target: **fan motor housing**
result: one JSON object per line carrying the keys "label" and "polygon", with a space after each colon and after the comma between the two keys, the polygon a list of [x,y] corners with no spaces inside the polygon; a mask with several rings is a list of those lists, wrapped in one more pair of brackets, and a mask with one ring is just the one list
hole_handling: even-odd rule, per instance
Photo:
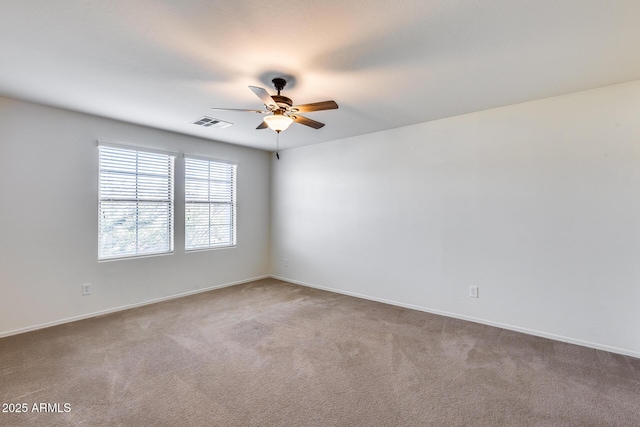
{"label": "fan motor housing", "polygon": [[271,97],[279,106],[284,108],[291,107],[293,104],[291,99],[287,97],[279,95],[272,95]]}

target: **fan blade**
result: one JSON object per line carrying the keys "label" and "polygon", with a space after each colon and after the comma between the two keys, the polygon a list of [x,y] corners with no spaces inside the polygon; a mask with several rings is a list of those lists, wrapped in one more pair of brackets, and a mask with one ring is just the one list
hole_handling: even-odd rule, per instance
{"label": "fan blade", "polygon": [[255,128],[258,129],[264,129],[268,128],[268,126],[266,122],[262,121],[259,126]]}
{"label": "fan blade", "polygon": [[272,111],[277,110],[280,108],[278,105],[264,88],[257,87],[253,86],[248,87],[258,96],[268,109]]}
{"label": "fan blade", "polygon": [[256,113],[263,114],[269,113],[269,111],[264,110],[244,109],[239,109],[219,108],[211,108],[212,110],[217,111],[226,111],[245,112],[252,112]]}
{"label": "fan blade", "polygon": [[305,117],[298,115],[294,115],[296,116],[290,116],[295,122],[317,129],[321,128],[326,125],[325,124]]}
{"label": "fan blade", "polygon": [[325,110],[338,109],[338,105],[335,101],[331,100],[327,101],[305,104],[292,106],[290,110],[296,112],[301,112],[303,113],[308,112]]}

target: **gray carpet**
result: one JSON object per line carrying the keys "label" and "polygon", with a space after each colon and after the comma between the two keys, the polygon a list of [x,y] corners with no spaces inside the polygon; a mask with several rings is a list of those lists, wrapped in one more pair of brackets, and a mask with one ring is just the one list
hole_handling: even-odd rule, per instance
{"label": "gray carpet", "polygon": [[[307,288],[269,279],[209,292],[99,317],[0,339],[1,403],[27,403],[27,413],[0,413],[0,425],[7,426],[121,426],[591,426],[640,426],[640,360],[495,328]],[[33,404],[50,403],[51,412],[33,412]]]}

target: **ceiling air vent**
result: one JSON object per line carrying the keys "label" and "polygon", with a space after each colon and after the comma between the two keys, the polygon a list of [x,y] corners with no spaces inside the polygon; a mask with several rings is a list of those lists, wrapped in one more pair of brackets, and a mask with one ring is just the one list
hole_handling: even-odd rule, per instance
{"label": "ceiling air vent", "polygon": [[200,126],[219,129],[227,127],[232,125],[232,123],[228,122],[218,119],[206,116],[204,116],[191,123]]}

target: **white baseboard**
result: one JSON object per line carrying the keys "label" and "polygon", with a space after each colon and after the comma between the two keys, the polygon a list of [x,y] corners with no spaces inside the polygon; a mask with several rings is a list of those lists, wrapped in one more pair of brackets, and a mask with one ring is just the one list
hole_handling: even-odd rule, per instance
{"label": "white baseboard", "polygon": [[270,275],[271,278],[303,286],[332,292],[383,303],[402,307],[434,314],[482,324],[550,339],[595,349],[628,356],[640,359],[640,353],[632,350],[620,348],[563,336],[545,332],[478,318],[443,311],[434,309],[366,295],[318,285],[274,275]]}
{"label": "white baseboard", "polygon": [[99,311],[71,317],[26,327],[3,332],[0,332],[0,338],[46,328],[67,323],[99,316],[129,309],[143,306],[174,299],[218,289],[232,286],[273,277],[270,275],[266,275],[238,281],[222,284],[190,291],[136,303]]}

